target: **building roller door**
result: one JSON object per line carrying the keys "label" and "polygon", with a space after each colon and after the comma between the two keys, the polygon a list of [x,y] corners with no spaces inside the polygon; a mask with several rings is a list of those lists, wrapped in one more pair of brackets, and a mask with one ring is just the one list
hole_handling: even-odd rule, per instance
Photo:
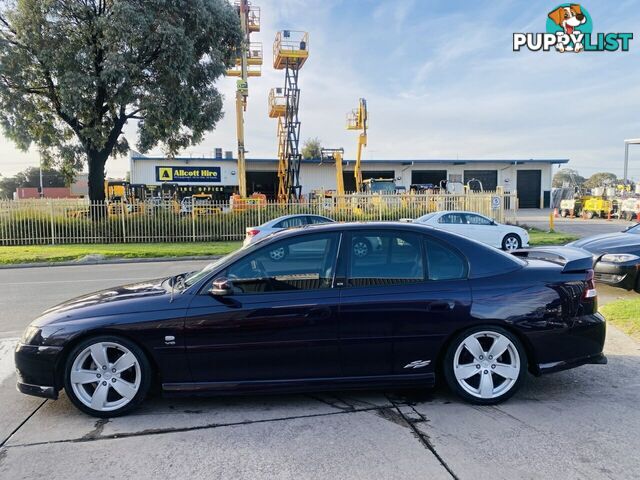
{"label": "building roller door", "polygon": [[411,184],[432,184],[437,187],[439,186],[441,181],[447,179],[447,170],[413,170],[411,177]]}
{"label": "building roller door", "polygon": [[541,170],[517,170],[517,195],[519,203],[519,208],[540,208],[541,186]]}
{"label": "building roller door", "polygon": [[[488,191],[495,191],[497,188],[497,170],[464,170],[464,184],[466,185],[471,179],[475,179],[479,180],[482,184],[483,190]],[[480,187],[477,182],[472,182],[470,186],[472,190],[480,190]]]}

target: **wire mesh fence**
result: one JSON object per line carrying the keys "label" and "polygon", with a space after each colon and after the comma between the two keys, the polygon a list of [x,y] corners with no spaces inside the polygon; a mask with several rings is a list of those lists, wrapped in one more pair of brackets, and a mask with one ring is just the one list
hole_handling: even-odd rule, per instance
{"label": "wire mesh fence", "polygon": [[49,199],[10,201],[0,201],[0,245],[76,244],[89,243],[158,242],[240,240],[244,238],[248,227],[256,226],[283,215],[298,214],[317,214],[330,217],[337,221],[390,221],[416,217],[433,212],[447,210],[464,210],[478,212],[502,222],[514,219],[517,206],[516,193],[506,194],[499,192],[468,192],[464,194],[444,194],[362,195],[329,196],[291,203],[265,202],[252,204],[211,201],[181,202],[170,200],[152,200],[124,202],[91,203],[85,200]]}

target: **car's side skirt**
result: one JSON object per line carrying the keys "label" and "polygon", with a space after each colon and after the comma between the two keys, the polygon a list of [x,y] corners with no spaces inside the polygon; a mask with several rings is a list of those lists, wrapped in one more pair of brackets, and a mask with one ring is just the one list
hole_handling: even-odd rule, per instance
{"label": "car's side skirt", "polygon": [[289,392],[287,393],[318,390],[361,389],[367,388],[400,387],[417,386],[432,387],[435,382],[435,375],[430,373],[414,374],[373,376],[315,378],[270,380],[238,381],[171,383],[163,383],[162,387],[164,395],[168,396],[181,395],[197,395],[201,394],[212,395],[230,395],[244,393]]}

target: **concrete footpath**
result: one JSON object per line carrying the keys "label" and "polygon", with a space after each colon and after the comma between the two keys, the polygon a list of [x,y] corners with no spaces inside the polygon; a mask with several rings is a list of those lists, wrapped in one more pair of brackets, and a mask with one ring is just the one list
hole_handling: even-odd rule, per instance
{"label": "concrete footpath", "polygon": [[[525,387],[506,403],[486,408],[465,404],[446,389],[323,393],[316,394],[174,399],[151,398],[128,417],[99,420],[78,412],[63,394],[57,402],[20,395],[16,390],[11,355],[17,337],[30,320],[46,307],[78,294],[114,285],[196,269],[205,262],[176,262],[4,270],[0,272],[2,327],[0,347],[0,478],[13,480],[43,477],[50,479],[127,478],[200,479],[234,478],[325,479],[445,479],[510,478],[615,479],[640,478],[640,410],[637,403],[640,396],[640,344],[610,326],[606,346],[609,365],[591,365],[539,378],[530,377]],[[607,301],[628,293],[607,288]]]}

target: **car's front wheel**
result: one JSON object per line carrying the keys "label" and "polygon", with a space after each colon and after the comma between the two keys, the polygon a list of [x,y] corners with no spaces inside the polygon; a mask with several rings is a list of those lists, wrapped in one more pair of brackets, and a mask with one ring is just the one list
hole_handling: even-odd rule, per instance
{"label": "car's front wheel", "polygon": [[521,248],[521,241],[520,237],[516,234],[511,233],[505,236],[502,242],[502,246],[503,250],[510,251],[516,250]]}
{"label": "car's front wheel", "polygon": [[149,389],[151,381],[151,367],[143,351],[134,343],[126,339],[114,336],[97,336],[79,343],[70,353],[67,358],[64,375],[64,385],[66,393],[77,408],[90,415],[103,418],[117,416],[127,413],[143,401]]}
{"label": "car's front wheel", "polygon": [[457,336],[451,343],[445,355],[443,368],[446,381],[451,389],[465,400],[473,403],[486,405],[499,403],[511,397],[524,382],[527,370],[527,357],[521,343],[513,334],[502,328],[494,326],[488,326],[469,329]]}

